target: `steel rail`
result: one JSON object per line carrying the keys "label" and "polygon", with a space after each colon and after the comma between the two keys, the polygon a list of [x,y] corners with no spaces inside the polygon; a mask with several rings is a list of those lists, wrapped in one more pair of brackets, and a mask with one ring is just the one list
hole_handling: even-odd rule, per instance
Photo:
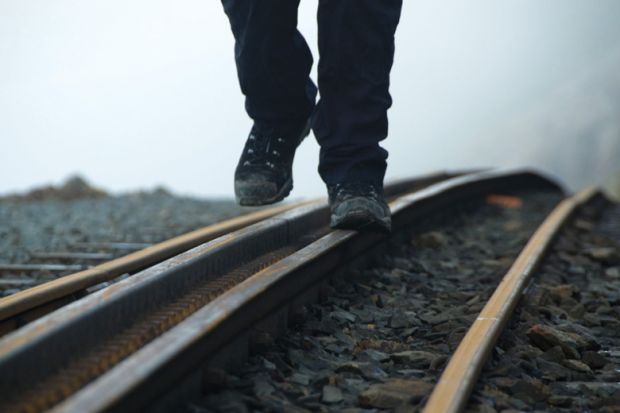
{"label": "steel rail", "polygon": [[[78,298],[77,294],[100,283],[112,280],[124,274],[131,274],[158,263],[206,242],[289,210],[312,203],[321,203],[317,200],[300,202],[273,207],[244,215],[198,229],[101,264],[89,269],[77,272],[33,287],[0,299],[0,336],[16,329]],[[413,179],[401,179],[386,185],[386,197],[405,192],[413,188],[430,184],[467,173],[465,172],[435,172]]]}
{"label": "steel rail", "polygon": [[456,413],[464,410],[476,381],[496,342],[513,312],[525,288],[560,230],[571,216],[582,206],[601,194],[594,188],[589,188],[562,201],[548,216],[535,232],[503,278],[489,300],[467,332],[448,363],[423,410],[426,413]]}
{"label": "steel rail", "polygon": [[[0,340],[0,393],[15,395],[31,388],[31,394],[46,393],[41,396],[34,396],[39,411],[54,404],[75,390],[76,383],[86,383],[102,373],[132,352],[186,317],[221,292],[329,231],[327,226],[329,210],[325,203],[312,203],[286,212],[210,241],[147,269],[71,304],[28,325]],[[446,178],[447,174],[434,174],[422,178],[402,180],[386,187],[386,196],[424,186]],[[46,377],[49,381],[50,392],[45,391]],[[38,390],[32,388],[35,383],[39,384]],[[70,364],[75,359],[83,363]],[[0,401],[0,410],[6,406]]]}
{"label": "steel rail", "polygon": [[[269,266],[219,295],[187,318],[122,361],[55,407],[55,412],[69,412],[134,411],[145,408],[174,384],[215,355],[217,351],[268,315],[284,307],[342,267],[354,260],[367,256],[369,250],[385,241],[385,236],[349,231],[333,231]],[[452,179],[399,198],[390,203],[395,231],[401,230],[439,209],[473,199],[492,192],[523,189],[540,189],[559,191],[559,186],[540,176],[526,172],[486,172]],[[23,363],[37,363],[27,357],[37,355],[43,344],[41,340],[35,345],[29,346],[28,351],[22,351],[23,346],[8,345],[8,352],[0,351],[0,368],[12,363],[11,373],[23,376],[27,374]],[[75,318],[79,312],[94,313],[95,299],[93,295],[89,306],[75,304],[66,309]],[[200,255],[208,254],[208,250],[196,249],[185,254],[193,254],[194,263],[184,262],[185,269],[196,264]],[[288,220],[290,235],[296,234],[295,220]],[[22,363],[11,362],[10,353],[18,352]],[[0,391],[12,391],[11,386],[0,381]],[[46,329],[46,324],[42,322],[31,330],[31,334],[37,334],[37,328]],[[163,278],[162,274],[150,273],[143,278]],[[120,283],[137,283],[139,275]],[[57,323],[58,332],[62,321],[49,318],[48,322]],[[184,275],[176,272],[173,277],[179,280]],[[119,291],[111,290],[107,295],[119,295]],[[104,300],[103,293],[96,300]]]}
{"label": "steel rail", "polygon": [[24,324],[39,315],[42,311],[27,313],[30,311],[96,285],[113,279],[127,273],[132,273],[162,261],[198,245],[216,238],[220,236],[305,204],[312,201],[306,201],[274,207],[254,212],[201,228],[148,247],[141,250],[98,265],[92,268],[64,276],[0,299],[0,331],[9,331]]}

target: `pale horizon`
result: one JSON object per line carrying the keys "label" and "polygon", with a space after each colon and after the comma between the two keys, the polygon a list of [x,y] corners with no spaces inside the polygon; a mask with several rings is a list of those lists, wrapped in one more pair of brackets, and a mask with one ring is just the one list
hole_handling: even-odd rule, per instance
{"label": "pale horizon", "polygon": [[[0,6],[0,111],[3,115],[0,130],[3,148],[0,154],[0,194],[19,192],[35,186],[59,183],[71,174],[80,174],[96,186],[116,193],[163,186],[179,194],[207,197],[232,197],[232,174],[251,123],[245,113],[234,67],[232,35],[220,2],[188,1],[181,5],[162,1],[81,1],[59,0],[55,2],[6,0]],[[620,166],[610,154],[620,154],[620,88],[616,73],[620,73],[620,2],[576,0],[512,0],[500,3],[489,0],[432,2],[428,0],[404,3],[391,82],[394,104],[390,112],[390,135],[384,144],[390,152],[387,180],[437,171],[478,167],[536,165],[576,188],[589,183],[603,183],[606,174],[620,173]],[[295,162],[295,198],[324,195],[325,190],[317,174],[318,146],[312,135],[300,147]],[[317,64],[315,2],[301,1],[299,24],[313,51]],[[584,158],[577,170],[571,157],[577,154]],[[564,146],[560,152],[549,145]]]}

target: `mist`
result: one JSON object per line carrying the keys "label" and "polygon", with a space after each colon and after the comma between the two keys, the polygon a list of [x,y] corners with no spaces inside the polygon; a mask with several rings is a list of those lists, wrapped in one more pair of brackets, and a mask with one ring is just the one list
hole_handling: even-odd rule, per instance
{"label": "mist", "polygon": [[[233,60],[233,38],[219,1],[81,1],[5,0],[0,5],[0,194],[58,181],[77,171],[107,190],[120,191],[163,185],[183,194],[232,197],[232,174],[251,123],[244,112]],[[492,166],[536,166],[552,174],[573,188],[610,182],[620,175],[620,23],[620,2],[613,0],[518,0],[404,1],[391,85],[394,104],[390,112],[390,135],[384,144],[390,152],[387,179],[440,170]],[[306,139],[296,156],[294,198],[325,194],[317,173],[318,147],[314,139]],[[316,1],[304,0],[300,7],[300,28],[314,51],[316,65]]]}

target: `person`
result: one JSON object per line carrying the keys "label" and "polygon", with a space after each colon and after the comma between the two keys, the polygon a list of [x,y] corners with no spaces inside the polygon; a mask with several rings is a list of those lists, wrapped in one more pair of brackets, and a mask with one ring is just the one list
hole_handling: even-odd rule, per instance
{"label": "person", "polygon": [[331,214],[331,227],[336,228],[389,232],[391,228],[390,211],[383,196],[383,183],[388,153],[379,144],[388,134],[387,110],[393,102],[389,93],[389,80],[394,54],[394,35],[400,19],[402,0],[319,0],[317,17],[320,60],[318,68],[318,89],[321,99],[316,103],[317,87],[309,77],[313,61],[309,47],[297,27],[297,13],[300,0],[221,0],[235,39],[235,59],[241,91],[245,96],[245,108],[253,124],[235,171],[234,184],[236,198],[241,205],[252,206],[271,204],[283,200],[293,188],[292,165],[296,149],[312,128],[320,147],[319,173],[327,188]]}

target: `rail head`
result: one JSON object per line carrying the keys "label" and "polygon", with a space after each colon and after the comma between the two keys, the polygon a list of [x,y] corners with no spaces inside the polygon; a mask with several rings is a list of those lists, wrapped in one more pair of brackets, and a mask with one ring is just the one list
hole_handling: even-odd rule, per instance
{"label": "rail head", "polygon": [[0,299],[0,322],[19,314],[51,302],[60,298],[77,292],[102,282],[107,281],[126,273],[131,273],[175,255],[194,246],[198,245],[228,233],[313,201],[304,201],[274,207],[246,214],[187,233],[98,265],[92,268],[64,276],[59,278],[16,293]]}
{"label": "rail head", "polygon": [[457,413],[464,410],[476,381],[496,342],[510,318],[525,288],[560,230],[579,208],[603,194],[597,188],[588,188],[562,201],[549,215],[532,236],[504,277],[464,337],[449,361],[423,410],[426,413]]}
{"label": "rail head", "polygon": [[[199,229],[187,233],[98,265],[92,268],[64,276],[0,299],[0,336],[18,328],[74,300],[74,296],[88,288],[103,282],[109,281],[124,274],[131,274],[174,256],[206,242],[290,210],[314,203],[323,202],[322,200],[310,200],[276,206],[237,217]],[[473,171],[441,171],[413,178],[399,179],[386,185],[386,196],[394,196],[421,186],[427,185],[450,178],[467,174]]]}
{"label": "rail head", "polygon": [[[280,225],[283,219],[288,223],[289,238],[294,239],[309,228],[316,227],[327,222],[328,210],[324,200],[315,200],[275,208],[236,218],[179,236],[146,249],[98,266],[90,270],[73,274],[58,280],[35,287],[0,300],[0,316],[11,316],[64,294],[70,293],[128,271],[152,263],[152,267],[135,274],[136,280],[132,281],[128,279],[92,294],[92,298],[68,305],[63,312],[51,314],[40,321],[23,326],[18,332],[7,335],[6,340],[0,341],[0,355],[11,349],[35,342],[35,338],[51,332],[60,320],[67,320],[70,314],[78,315],[86,312],[91,305],[101,306],[104,300],[110,300],[120,292],[129,293],[135,282],[142,283],[153,274],[160,274],[172,267],[179,267],[182,261],[194,255],[203,255],[214,249],[218,249],[220,255],[228,255],[224,250],[232,245],[242,244],[249,234],[260,234],[266,230],[281,233]],[[438,172],[414,178],[404,179],[386,185],[386,194],[390,196],[445,180],[457,176],[462,176],[468,172],[462,171]],[[159,265],[155,262],[169,255],[173,256]],[[186,251],[174,257],[179,250]],[[202,245],[193,245],[202,240]]]}
{"label": "rail head", "polygon": [[[57,406],[56,411],[104,411],[127,410],[143,407],[173,383],[242,331],[291,300],[309,286],[314,285],[337,268],[385,239],[382,235],[358,233],[351,231],[333,231],[235,286],[135,353],[89,384],[80,391]],[[556,183],[529,171],[493,171],[455,178],[399,198],[391,203],[395,228],[403,228],[442,207],[476,197],[486,193],[531,188],[562,191]]]}

